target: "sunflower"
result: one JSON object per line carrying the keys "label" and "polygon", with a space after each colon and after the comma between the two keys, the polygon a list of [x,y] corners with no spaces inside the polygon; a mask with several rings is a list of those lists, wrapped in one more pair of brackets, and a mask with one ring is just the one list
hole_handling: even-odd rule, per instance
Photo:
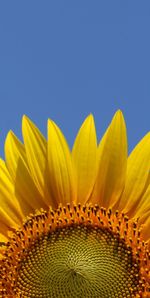
{"label": "sunflower", "polygon": [[150,198],[150,132],[143,138],[128,157],[127,152],[127,140],[125,123],[121,111],[117,111],[98,146],[93,116],[89,115],[85,120],[80,128],[71,151],[60,129],[52,120],[48,120],[48,137],[47,141],[30,119],[24,116],[22,122],[23,144],[19,141],[12,131],[7,134],[5,145],[5,161],[0,160],[0,278],[0,297],[24,297],[79,298],[86,297],[101,298],[150,297],[149,287],[150,283]]}

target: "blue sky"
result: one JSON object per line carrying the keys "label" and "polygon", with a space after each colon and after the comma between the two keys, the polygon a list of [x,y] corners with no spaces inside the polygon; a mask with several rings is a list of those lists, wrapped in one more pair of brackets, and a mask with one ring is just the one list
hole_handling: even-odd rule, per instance
{"label": "blue sky", "polygon": [[11,128],[21,139],[21,119],[23,114],[28,115],[46,136],[46,126],[48,117],[52,118],[62,129],[71,147],[79,126],[89,113],[94,113],[97,130],[98,138],[103,134],[114,113],[118,109],[122,109],[127,123],[129,146],[130,151],[150,128],[150,1],[127,0],[123,1],[118,0],[78,1],[6,1],[0,1],[0,155],[3,156],[4,139]]}

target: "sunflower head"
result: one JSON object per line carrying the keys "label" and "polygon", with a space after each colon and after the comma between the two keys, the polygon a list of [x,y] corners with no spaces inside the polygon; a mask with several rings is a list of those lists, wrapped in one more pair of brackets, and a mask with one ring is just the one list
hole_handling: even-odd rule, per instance
{"label": "sunflower head", "polygon": [[147,134],[135,148],[128,157],[127,152],[127,141],[125,124],[122,113],[118,110],[98,146],[93,116],[88,116],[79,130],[72,149],[70,149],[60,129],[52,120],[48,120],[48,136],[47,141],[35,125],[25,115],[22,120],[23,142],[22,144],[12,132],[8,133],[5,144],[5,161],[0,160],[0,239],[1,243],[0,258],[0,297],[43,297],[102,298],[150,297],[150,240],[150,205],[149,200],[150,134]]}

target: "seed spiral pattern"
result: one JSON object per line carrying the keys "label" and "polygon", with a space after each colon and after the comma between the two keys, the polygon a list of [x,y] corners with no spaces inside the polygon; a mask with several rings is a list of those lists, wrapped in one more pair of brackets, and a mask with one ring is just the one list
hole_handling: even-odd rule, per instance
{"label": "seed spiral pattern", "polygon": [[[71,226],[57,231],[37,241],[31,249],[26,258],[21,264],[17,287],[22,293],[22,297],[74,297],[128,297],[130,294],[130,287],[134,288],[138,284],[139,274],[138,263],[136,267],[133,264],[132,255],[129,249],[126,248],[125,244],[120,241],[112,235],[109,231],[81,226]],[[132,270],[133,275],[130,274]]]}
{"label": "seed spiral pattern", "polygon": [[[127,237],[131,236],[131,230],[127,220],[124,215],[118,216],[117,212],[113,216],[110,210],[108,211],[99,208],[75,206],[72,209],[68,204],[68,208],[60,209],[56,211],[42,212],[37,215],[33,215],[24,225],[22,230],[15,233],[4,254],[8,261],[5,263],[5,257],[2,261],[3,267],[0,266],[3,272],[2,278],[4,282],[3,285],[3,291],[0,297],[45,298],[53,298],[57,297],[64,298],[80,298],[84,297],[103,298],[118,298],[141,297],[149,297],[143,295],[145,288],[144,274],[142,277],[141,265],[139,255],[141,249],[140,247],[137,255],[135,255],[132,246],[128,244],[123,234],[123,228],[128,227],[125,236]],[[139,241],[138,234],[140,233],[133,223],[133,241]],[[121,217],[125,224],[123,225],[121,221]]]}

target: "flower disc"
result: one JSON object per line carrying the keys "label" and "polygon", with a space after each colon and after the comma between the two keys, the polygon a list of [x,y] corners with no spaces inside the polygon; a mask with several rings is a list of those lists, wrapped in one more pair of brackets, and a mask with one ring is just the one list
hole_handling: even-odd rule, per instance
{"label": "flower disc", "polygon": [[[98,211],[94,208],[78,207],[75,206],[71,209],[68,205],[68,209],[46,212],[33,216],[24,224],[23,229],[17,232],[12,238],[4,254],[6,258],[3,259],[1,268],[3,272],[2,281],[4,279],[2,297],[23,297],[27,298],[37,297],[42,298],[47,297],[74,298],[81,297],[105,298],[142,297],[144,282],[141,277],[141,267],[139,255],[135,256],[132,246],[128,245],[123,237],[115,229],[120,221],[117,220],[118,214],[112,217],[111,212]],[[110,223],[113,218],[113,224]],[[134,234],[137,234],[136,228]],[[122,228],[120,223],[120,229]]]}
{"label": "flower disc", "polygon": [[127,249],[124,243],[123,243],[106,230],[97,229],[78,225],[80,226],[73,226],[61,229],[54,232],[37,241],[27,254],[26,259],[22,261],[20,266],[17,284],[16,283],[17,292],[21,292],[23,297],[98,297],[127,297],[130,293],[130,288],[135,286],[138,282],[138,263],[136,268],[129,249]]}

